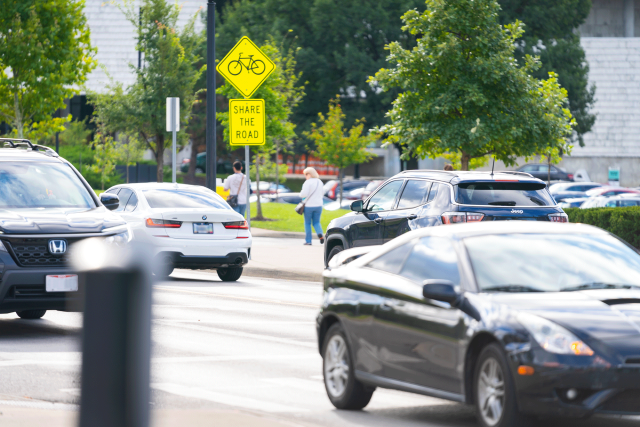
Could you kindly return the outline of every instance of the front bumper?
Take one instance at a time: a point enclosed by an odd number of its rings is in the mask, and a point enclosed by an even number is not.
[[[558,363],[553,366],[548,364],[542,366],[529,363],[513,363],[513,369],[518,397],[518,405],[521,412],[533,415],[556,416],[579,418],[587,417],[597,414],[640,415],[640,365],[623,365],[613,366],[597,356],[588,357],[589,363],[580,364]],[[519,364],[534,366],[536,372],[530,376],[519,376],[516,371]]]

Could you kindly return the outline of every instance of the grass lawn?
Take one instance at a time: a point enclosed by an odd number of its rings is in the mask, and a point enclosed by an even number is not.
[[[254,227],[272,230],[281,231],[304,232],[304,227],[303,216],[296,213],[294,209],[296,205],[281,203],[264,203],[262,207],[263,216],[275,221],[251,221],[251,225]],[[343,210],[329,211],[323,210],[321,218],[321,224],[325,232],[330,221],[335,218],[342,216],[351,211]],[[256,203],[251,203],[251,212],[252,218],[256,213]]]

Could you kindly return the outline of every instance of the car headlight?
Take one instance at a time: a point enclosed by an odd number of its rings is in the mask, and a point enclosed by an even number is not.
[[[551,353],[576,355],[585,356],[592,356],[594,353],[591,348],[572,333],[555,323],[535,315],[520,312],[517,316],[518,321],[527,329],[542,348]]]
[[[106,233],[116,231],[120,231],[120,232],[108,236],[103,240],[108,244],[114,244],[120,246],[126,245],[131,241],[133,237],[133,233],[131,232],[130,228],[127,224],[126,226],[120,226],[108,229],[103,230],[103,233]]]

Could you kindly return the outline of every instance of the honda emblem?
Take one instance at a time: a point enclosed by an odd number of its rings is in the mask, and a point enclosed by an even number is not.
[[[50,253],[53,254],[63,254],[66,252],[67,248],[67,242],[64,240],[50,240],[48,244],[48,248]]]

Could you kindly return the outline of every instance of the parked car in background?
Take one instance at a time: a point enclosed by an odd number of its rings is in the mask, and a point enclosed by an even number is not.
[[[564,209],[569,208],[575,208],[580,207],[586,200],[590,199],[586,197],[578,197],[576,198],[567,198],[560,202],[558,202],[558,206]]]
[[[234,173],[233,168],[233,162],[228,160],[218,159],[217,164],[217,174],[230,174]],[[196,159],[196,174],[202,174],[206,173],[206,152],[202,152],[197,154]],[[190,159],[183,159],[182,163],[180,166],[180,171],[183,173],[187,173],[189,168],[190,163]],[[244,168],[244,161],[240,161],[243,165]]]
[[[361,198],[364,200],[370,196],[373,192],[385,182],[384,180],[373,180],[364,188],[361,194]]]
[[[323,274],[324,298],[316,323],[319,350],[323,359],[323,378],[328,398],[337,409],[364,409],[378,386],[474,405],[480,427],[518,427],[537,425],[530,417],[566,416],[580,419],[576,425],[595,414],[640,415],[640,326],[637,303],[640,299],[640,256],[634,248],[604,230],[589,225],[512,222],[435,227],[413,231],[383,246],[348,250],[333,259]],[[429,414],[419,420],[430,424]]]
[[[640,194],[640,190],[629,188],[619,187],[604,186],[596,188],[587,191],[586,194],[589,197],[607,196],[611,196],[628,193]]]
[[[258,187],[256,182],[251,182],[251,191],[254,193],[259,193],[263,195],[272,194],[276,194],[276,184],[271,182],[261,181],[259,186],[260,190],[258,192]],[[278,188],[278,193],[290,193],[291,189],[286,186],[280,183],[277,188]]]
[[[527,164],[517,169],[517,171],[528,173],[537,178],[546,181],[550,178],[551,181],[573,181],[574,177],[572,173],[567,173],[564,169],[554,165],[542,164]]]
[[[567,222],[567,216],[549,193],[545,182],[519,172],[470,172],[411,170],[396,175],[384,183],[365,201],[358,200],[351,203],[352,212],[330,222],[327,229],[325,248],[325,263],[342,250],[362,246],[381,245],[411,230],[445,224],[468,222],[517,220]]]
[[[579,207],[585,209],[600,207],[621,207],[640,206],[640,194],[630,193],[626,193],[613,196],[599,196],[590,198],[584,201]]]
[[[570,198],[588,197],[587,195],[587,191],[597,188],[602,187],[603,184],[591,182],[562,182],[553,184],[549,187],[549,191],[554,197],[557,202],[560,202]]]
[[[192,185],[165,183],[118,184],[103,193],[117,195],[121,203],[115,211],[127,222],[133,233],[133,238],[151,245],[154,249],[153,255],[156,260],[154,274],[162,278],[170,275],[174,268],[193,269],[214,269],[222,281],[235,281],[239,279],[248,260],[251,248],[252,238],[246,221],[241,215],[231,209],[225,200],[217,194],[205,187]]]
[[[343,183],[343,199],[347,198],[347,194],[353,190],[364,188],[371,182],[367,180],[344,180]],[[330,180],[325,183],[323,188],[325,196],[335,201],[340,195],[339,180]],[[360,197],[352,196],[350,197],[354,197],[354,200]]]

